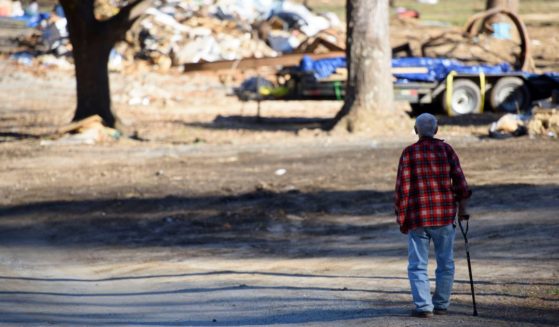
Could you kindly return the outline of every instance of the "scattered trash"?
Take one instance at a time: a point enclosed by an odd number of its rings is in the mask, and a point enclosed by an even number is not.
[[[241,98],[246,97],[247,101],[252,94],[258,94],[261,88],[269,88],[273,87],[273,82],[266,79],[258,76],[259,77],[251,77],[244,81],[242,83],[236,90],[235,88],[235,93]]]
[[[280,176],[282,176],[287,173],[287,170],[282,168],[281,169],[277,169],[275,172],[275,175]]]
[[[43,55],[37,58],[37,62],[41,65],[47,67],[56,67],[62,69],[68,70],[72,70],[74,67],[68,60],[62,57],[57,57],[53,55],[49,54],[45,55]]]
[[[321,38],[343,46],[345,42],[344,27],[335,13],[315,14],[302,4],[289,1],[260,0],[256,1],[235,1],[227,0],[209,1],[187,0],[159,0],[154,2],[127,33],[125,41],[116,45],[117,51],[113,50],[109,63],[111,71],[120,71],[134,60],[139,59],[146,60],[163,71],[189,63],[210,62],[225,60],[240,60],[244,58],[254,58],[275,57],[283,53],[304,52],[303,44],[307,45],[316,38]],[[65,57],[71,53],[66,25],[67,21],[58,5],[49,13],[37,13],[37,8],[29,6],[28,10],[38,21],[36,34],[20,41],[20,45],[39,55],[47,53]],[[113,0],[100,0],[95,3],[96,18],[105,20],[119,11]]]
[[[420,18],[420,13],[416,10],[410,9],[403,7],[399,7],[397,8],[396,9],[396,14],[398,18],[416,18],[416,19]]]
[[[22,5],[20,1],[4,0],[0,0],[0,16],[3,17],[16,17],[23,16],[24,12],[22,8]]]
[[[559,104],[555,109],[536,108],[532,110],[533,115],[532,118],[528,124],[528,133],[532,136],[545,136],[556,139],[559,132]]]
[[[489,136],[495,138],[506,138],[514,136],[520,136],[528,134],[532,137],[541,136],[546,136],[550,138],[556,139],[559,133],[559,103],[549,101],[540,101],[536,107],[531,110],[531,115],[523,115],[507,114],[503,116],[496,122],[492,123],[489,129]],[[559,92],[555,91],[552,93],[556,96]]]
[[[505,114],[496,122],[492,123],[489,129],[489,136],[493,138],[499,138],[499,139],[525,135],[527,134],[526,122],[530,117],[523,115],[509,114]]]
[[[123,67],[123,61],[124,59],[122,55],[114,49],[112,49],[109,57],[109,61],[108,65],[109,71],[114,72],[118,72],[122,71]]]
[[[102,117],[95,115],[79,121],[71,123],[69,125],[62,127],[57,130],[55,139],[51,140],[42,140],[39,144],[46,146],[56,144],[86,144],[90,145],[100,143],[108,143],[117,141],[123,135],[117,130],[104,126],[102,122]]]
[[[14,54],[10,56],[10,60],[12,60],[16,62],[21,65],[29,66],[32,65],[34,57],[32,53],[25,51],[23,52],[19,52]]]
[[[504,40],[508,40],[512,39],[511,32],[511,25],[508,23],[502,22],[498,22],[500,23],[496,23],[492,24],[493,30],[494,30],[493,35],[494,38]]]

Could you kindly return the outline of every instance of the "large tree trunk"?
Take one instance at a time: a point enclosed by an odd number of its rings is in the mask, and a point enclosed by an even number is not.
[[[151,1],[145,0],[137,0],[131,1],[114,16],[102,21],[95,18],[94,11],[94,0],[60,0],[68,22],[68,30],[73,49],[77,88],[77,106],[73,120],[80,120],[93,115],[100,115],[108,126],[114,127],[117,120],[113,114],[111,108],[108,63],[110,52],[116,42],[124,38],[125,33]]]
[[[394,112],[393,103],[393,87],[391,71],[391,50],[389,42],[389,15],[388,0],[347,0],[346,4],[347,20],[347,50],[348,78],[344,105],[333,121],[329,128],[341,129],[353,132],[369,132],[382,126],[382,120]]]
[[[487,0],[486,3],[486,10],[492,9],[495,8],[500,7],[516,14],[518,13],[519,4],[519,0]]]
[[[114,126],[116,120],[112,112],[111,107],[108,67],[109,54],[114,44],[109,38],[105,37],[102,30],[92,29],[88,29],[82,21],[74,22],[69,21],[69,28],[73,46],[73,54],[75,65],[77,88],[77,106],[73,121],[80,120],[96,114],[102,117],[105,123],[110,126]]]
[[[502,8],[515,14],[518,14],[519,4],[519,0],[486,0],[486,11],[495,8]],[[494,23],[502,22],[506,22],[508,18],[504,15],[498,14],[487,19],[486,24],[489,26]]]

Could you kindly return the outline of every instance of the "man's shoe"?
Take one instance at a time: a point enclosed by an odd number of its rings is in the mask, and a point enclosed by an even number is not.
[[[434,314],[437,315],[447,315],[448,313],[447,309],[437,309],[436,307],[433,311]]]
[[[413,317],[424,318],[429,318],[433,317],[433,312],[429,311],[424,311],[412,310],[411,316]]]

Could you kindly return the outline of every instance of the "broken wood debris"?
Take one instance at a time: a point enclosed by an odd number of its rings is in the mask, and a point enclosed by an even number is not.
[[[221,70],[230,69],[251,69],[268,66],[283,66],[298,65],[300,61],[304,56],[308,56],[314,59],[320,59],[344,56],[346,52],[337,51],[319,54],[307,53],[288,54],[277,57],[267,58],[249,58],[238,60],[230,60],[211,62],[202,63],[184,64],[184,72],[201,71]]]

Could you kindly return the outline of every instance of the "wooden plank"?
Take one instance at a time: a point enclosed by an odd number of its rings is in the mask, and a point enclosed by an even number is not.
[[[393,75],[396,74],[425,74],[429,72],[428,68],[424,67],[392,67],[391,71]],[[337,68],[335,73],[323,79],[320,79],[320,81],[343,81],[347,80],[347,68]]]
[[[315,60],[320,59],[345,56],[345,51],[335,51],[327,53],[319,54],[304,53],[288,54],[277,57],[257,58],[248,58],[240,60],[227,61],[221,61],[202,63],[184,64],[184,72],[203,71],[210,71],[230,69],[251,69],[268,66],[282,66],[299,65],[301,59],[306,55]]]
[[[392,74],[425,74],[429,72],[429,69],[426,67],[392,67]]]
[[[64,134],[82,129],[95,124],[100,124],[102,123],[102,119],[101,117],[97,115],[93,115],[93,116],[88,117],[79,121],[71,123],[65,126],[60,127],[56,130],[56,134]]]

